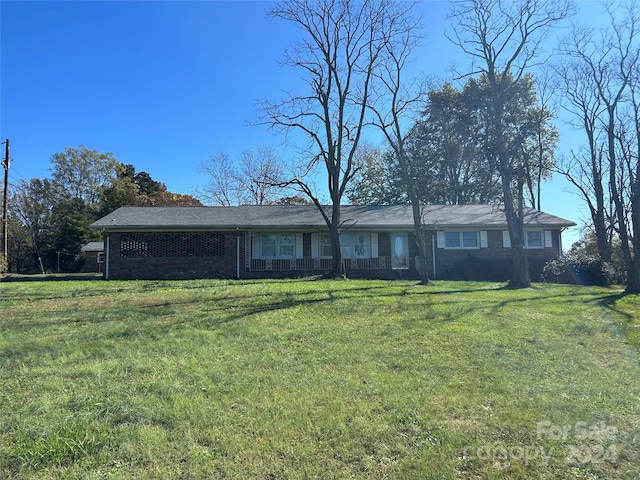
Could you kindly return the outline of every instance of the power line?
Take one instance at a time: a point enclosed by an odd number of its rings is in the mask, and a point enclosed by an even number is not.
[[[14,165],[11,171],[10,176],[13,174],[17,174],[20,179],[25,181],[26,182],[30,181],[16,169]],[[15,176],[14,179],[15,181]]]

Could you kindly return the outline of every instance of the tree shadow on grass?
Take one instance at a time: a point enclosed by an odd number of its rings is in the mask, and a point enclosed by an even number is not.
[[[595,304],[616,314],[621,316],[628,323],[634,322],[635,318],[632,314],[621,309],[617,307],[617,303],[624,298],[631,295],[625,292],[619,292],[614,294],[601,296],[596,298],[592,300]]]
[[[206,325],[213,327],[243,320],[259,314],[280,311],[295,307],[333,302],[355,298],[369,298],[380,297],[386,285],[374,285],[351,287],[334,285],[330,288],[291,292],[286,290],[271,292],[258,292],[242,289],[243,285],[233,285],[233,290],[227,293],[223,287],[219,295],[193,296],[173,298],[163,293],[162,285],[153,284],[126,289],[127,299],[119,302],[118,294],[121,289],[96,290],[87,295],[65,292],[58,296],[39,297],[30,301],[62,300],[68,303],[62,307],[58,305],[46,315],[21,314],[19,305],[15,307],[15,319],[6,323],[3,328],[14,331],[28,331],[35,328],[39,329],[127,322],[135,323],[156,318],[163,321],[155,327],[147,324],[148,328],[171,329],[193,325],[199,327]],[[92,303],[87,297],[101,298],[106,297],[109,303]],[[21,298],[18,294],[12,300],[20,302]],[[206,284],[200,287],[206,290]],[[175,290],[176,285],[170,285]],[[149,297],[149,292],[155,296]]]

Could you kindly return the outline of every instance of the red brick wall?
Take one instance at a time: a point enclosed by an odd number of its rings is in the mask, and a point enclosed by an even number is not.
[[[109,264],[108,279],[179,279],[202,278],[237,278],[237,232],[199,232],[185,233],[175,232],[176,237],[170,237],[168,233],[132,233],[109,233]],[[502,230],[487,231],[488,248],[451,250],[436,248],[436,278],[453,278],[497,280],[507,280],[511,274],[511,249],[502,247]],[[539,279],[544,263],[558,257],[560,231],[552,231],[553,247],[526,250],[529,257],[531,276],[534,281]],[[362,275],[389,278],[400,274],[405,278],[418,278],[415,262],[418,251],[412,237],[409,233],[410,270],[398,273],[391,270],[366,272]],[[240,232],[240,277],[283,276],[275,272],[246,272],[244,254],[245,234]],[[378,233],[378,250],[380,256],[391,256],[390,233]],[[426,233],[429,274],[433,279],[432,232]],[[146,243],[160,242],[160,248],[143,251],[130,248],[132,243]],[[303,254],[305,258],[311,258],[311,234],[305,233],[303,237]],[[282,275],[296,275],[292,270]],[[195,247],[191,250],[189,242],[195,242]],[[180,253],[171,255],[173,249]],[[125,246],[125,253],[120,249]]]
[[[507,280],[511,277],[512,269],[512,258],[511,249],[503,247],[502,230],[488,230],[487,235],[487,242],[488,248],[468,249],[450,249],[436,248],[436,278],[451,279]],[[532,280],[539,281],[545,263],[558,257],[560,237],[560,232],[556,230],[552,232],[553,247],[529,248],[525,250],[529,260],[530,272]],[[432,266],[433,261],[430,257],[428,265]],[[431,249],[431,238],[429,238],[429,248]],[[430,271],[433,275],[433,267]]]
[[[89,273],[98,273],[102,272],[104,268],[104,264],[97,262],[98,252],[92,251],[83,253],[84,259],[84,264],[82,268],[82,272]]]
[[[181,279],[204,278],[235,278],[237,273],[237,232],[198,232],[184,233],[176,232],[172,233],[142,233],[138,234],[122,233],[109,233],[109,261],[108,279]],[[133,238],[133,243],[143,245],[158,244],[162,247],[153,252],[154,248],[141,249],[137,252],[130,248]],[[241,274],[244,263],[244,234],[240,236],[240,256]],[[188,255],[189,242],[196,244],[193,250],[197,255]]]

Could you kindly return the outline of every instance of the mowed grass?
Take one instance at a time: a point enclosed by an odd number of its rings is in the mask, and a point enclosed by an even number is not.
[[[612,478],[640,478],[640,298],[609,289],[547,285],[512,292],[499,284],[440,281],[426,287],[407,282],[357,281],[87,281],[2,283],[0,289],[0,478],[67,479],[312,479],[385,478],[393,479]]]

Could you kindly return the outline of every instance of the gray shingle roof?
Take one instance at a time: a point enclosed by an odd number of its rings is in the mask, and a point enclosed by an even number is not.
[[[222,230],[271,229],[293,228],[300,229],[314,229],[327,227],[323,218],[316,206],[255,206],[249,205],[229,207],[134,207],[126,206],[118,209],[90,225],[93,229],[122,230],[216,229]],[[429,205],[424,207],[424,224],[445,228],[457,227],[506,228],[507,222],[503,211],[498,205]],[[407,205],[389,206],[346,206],[341,206],[341,219],[345,226],[356,228],[383,229],[411,229],[413,225],[411,206]],[[524,225],[556,228],[574,226],[575,222],[532,209],[526,209]]]
[[[100,241],[93,241],[95,242],[90,242],[80,248],[81,252],[100,252],[104,251],[104,242]]]

